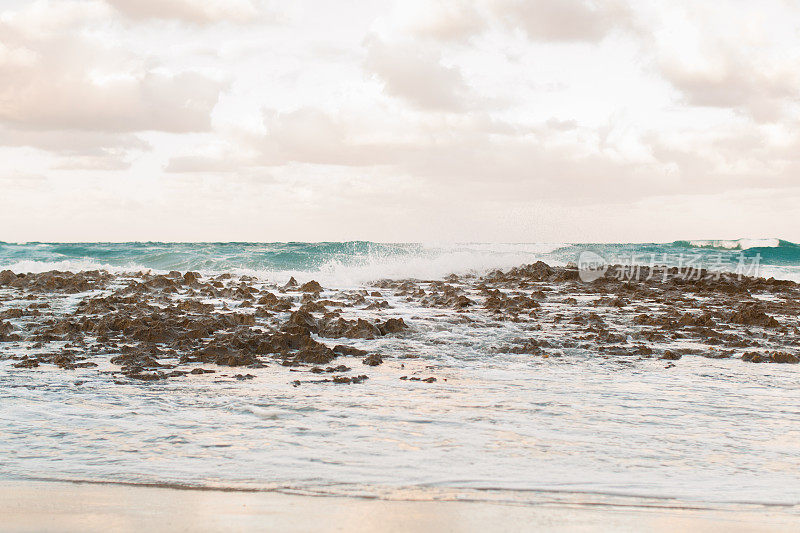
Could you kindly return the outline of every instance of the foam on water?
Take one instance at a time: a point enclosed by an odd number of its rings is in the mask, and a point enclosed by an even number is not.
[[[743,250],[759,247],[779,247],[781,242],[778,238],[758,239],[742,239],[728,240],[693,240],[688,242],[691,246],[703,248],[717,248]]]

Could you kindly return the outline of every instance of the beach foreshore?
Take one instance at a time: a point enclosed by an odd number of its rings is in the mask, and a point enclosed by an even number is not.
[[[0,272],[0,298],[5,308],[0,315],[0,342],[10,349],[0,352],[0,359],[12,358],[14,368],[28,371],[44,364],[67,370],[97,366],[106,360],[120,370],[107,374],[118,382],[155,381],[217,372],[197,364],[260,369],[273,362],[295,370],[308,369],[312,379],[294,379],[295,386],[305,383],[362,383],[369,374],[346,374],[352,367],[330,364],[342,356],[361,358],[360,371],[382,364],[385,353],[371,353],[348,343],[401,335],[410,338],[444,320],[509,331],[512,324],[525,328],[510,343],[491,347],[490,353],[527,354],[538,358],[560,357],[578,352],[591,355],[663,359],[672,365],[685,354],[717,359],[735,358],[754,363],[798,363],[800,284],[789,281],[716,274],[700,270],[688,277],[678,268],[638,268],[633,277],[621,266],[592,273],[590,283],[576,267],[552,267],[540,261],[505,271],[494,271],[480,277],[451,275],[442,280],[380,280],[356,290],[326,289],[313,279],[301,285],[292,277],[284,287],[226,273],[209,278],[195,272],[109,274],[105,271],[25,273]],[[435,376],[397,376],[401,379],[435,381]],[[420,320],[421,314],[434,312],[426,324]],[[236,375],[242,381],[256,376],[249,373]]]
[[[761,511],[566,505],[524,505],[490,502],[387,500],[286,494],[277,492],[196,490],[115,484],[0,480],[0,530],[5,532],[54,531],[64,532],[121,531],[337,531],[357,532],[364,531],[437,531],[644,531],[771,532],[798,531],[800,517],[779,509],[765,508]]]

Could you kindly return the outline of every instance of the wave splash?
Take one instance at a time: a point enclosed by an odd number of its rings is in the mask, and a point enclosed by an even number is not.
[[[226,272],[245,274],[272,281],[285,281],[291,276],[306,278],[313,275],[319,282],[335,287],[354,286],[381,278],[397,279],[401,278],[438,279],[450,274],[484,273],[490,270],[508,268],[533,261],[564,246],[560,244],[419,244],[408,243],[390,244],[354,241],[342,243],[106,243],[54,244],[47,243],[0,244],[0,268],[7,268],[16,272],[42,272],[52,270],[76,271],[102,269],[111,272],[193,270],[208,274]]]
[[[776,248],[780,247],[793,248],[800,248],[800,245],[796,244],[792,242],[775,238],[757,239],[753,239],[741,238],[743,239],[725,240],[700,240],[676,241],[672,244],[700,248],[706,248],[732,250],[746,250],[754,248]]]

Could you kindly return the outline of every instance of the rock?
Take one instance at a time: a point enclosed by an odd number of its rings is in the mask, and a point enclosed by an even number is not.
[[[766,361],[766,357],[756,352],[749,352],[742,355],[742,360],[745,361],[755,363],[760,363]]]
[[[368,355],[368,352],[357,348],[343,345],[336,345],[333,349],[334,352],[341,355],[350,356],[354,356],[363,357]]]
[[[334,338],[339,338],[343,337],[361,339],[372,339],[380,337],[382,334],[379,328],[367,321],[360,318],[355,321],[350,321],[340,317],[336,319],[329,321],[320,329],[319,334],[321,337]]]
[[[352,369],[344,365],[338,365],[335,367],[330,366],[325,368],[315,367],[311,368],[310,372],[319,374],[320,373],[346,372],[350,371]]]
[[[775,363],[780,363],[797,364],[800,360],[797,355],[792,354],[784,352],[776,351],[769,354],[771,361]]]
[[[390,318],[382,324],[378,322],[377,327],[381,335],[386,335],[392,333],[397,333],[402,331],[408,328],[408,327],[402,318]]]
[[[299,285],[294,277],[290,277],[289,281],[284,285],[285,289],[297,287]]]
[[[296,326],[312,333],[317,333],[319,330],[319,325],[317,320],[308,312],[304,308],[300,308],[291,314],[287,324],[291,326]]]
[[[758,302],[748,302],[738,306],[731,316],[731,321],[735,323],[752,326],[756,326],[772,328],[781,326],[774,318],[769,316],[764,312],[763,305]]]
[[[9,270],[4,270],[0,272],[0,286],[7,285],[17,280],[17,275]]]
[[[377,366],[383,363],[383,360],[381,356],[377,354],[372,354],[363,359],[362,363],[369,366]]]
[[[786,352],[775,351],[764,353],[752,352],[744,353],[741,360],[754,363],[771,363],[794,364],[800,363],[800,357]]]
[[[306,363],[317,365],[322,364],[327,364],[334,360],[337,356],[337,354],[323,344],[315,344],[317,345],[302,347],[296,354],[294,360],[295,362]]]
[[[451,302],[452,307],[458,309],[462,309],[471,306],[475,304],[475,302],[464,295],[457,295]]]
[[[669,360],[677,360],[681,359],[682,355],[678,353],[676,353],[670,350],[667,350],[661,355],[660,359]]]
[[[335,376],[331,381],[334,383],[347,384],[354,383],[352,384],[360,383],[368,379],[368,376],[364,375],[360,375],[352,377],[342,376]]]
[[[191,285],[192,285],[196,284],[201,276],[200,274],[196,272],[189,271],[184,274],[183,278],[185,283]]]
[[[322,286],[317,282],[312,280],[302,285],[299,289],[301,292],[318,293],[323,290]]]
[[[0,319],[13,319],[22,317],[24,314],[23,310],[19,308],[13,308],[0,312]]]

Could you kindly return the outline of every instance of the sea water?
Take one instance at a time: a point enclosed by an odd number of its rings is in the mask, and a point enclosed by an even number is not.
[[[800,367],[687,356],[667,372],[663,361],[605,358],[590,354],[548,359],[492,351],[494,347],[527,333],[511,322],[500,328],[451,310],[414,308],[386,291],[393,313],[411,325],[415,334],[355,342],[357,346],[389,356],[365,383],[345,386],[329,384],[294,386],[287,370],[263,369],[249,382],[201,375],[153,383],[117,384],[97,372],[111,368],[63,370],[47,365],[30,372],[12,368],[10,361],[0,361],[0,475],[7,478],[52,479],[265,490],[377,497],[494,499],[541,504],[554,501],[712,507],[766,505],[800,513]],[[225,272],[253,275],[267,282],[319,280],[326,288],[367,287],[380,278],[439,279],[450,273],[481,273],[540,260],[562,264],[577,260],[586,249],[612,260],[629,257],[646,263],[655,257],[675,265],[690,259],[729,270],[756,261],[761,275],[800,280],[800,247],[777,241],[686,241],[664,244],[490,244],[270,243],[164,243],[0,244],[0,267],[20,272],[86,269]],[[400,364],[409,375],[437,375],[436,384],[397,380]]]

